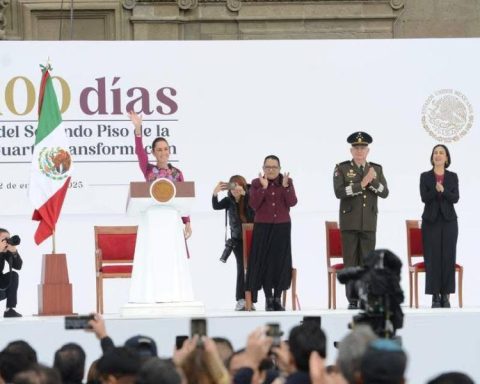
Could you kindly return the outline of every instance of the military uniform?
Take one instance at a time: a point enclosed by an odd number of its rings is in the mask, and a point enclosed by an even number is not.
[[[342,238],[343,258],[345,267],[358,266],[362,264],[363,257],[375,248],[378,207],[377,203],[378,197],[386,198],[389,192],[381,165],[367,161],[364,167],[355,165],[355,161],[351,160],[336,164],[333,181],[335,194],[340,201],[339,221]],[[372,166],[377,176],[363,189],[361,185],[362,180]],[[351,304],[355,305],[356,299],[352,284],[347,284],[346,288],[347,298]],[[371,140],[367,142],[356,142],[351,145],[367,145],[372,139],[367,135]]]

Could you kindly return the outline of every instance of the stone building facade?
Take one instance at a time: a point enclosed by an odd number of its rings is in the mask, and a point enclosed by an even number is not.
[[[0,0],[0,39],[13,40],[214,40],[281,39],[333,39],[388,38],[456,37],[480,37],[480,0],[241,0],[105,0],[101,1],[87,0]]]

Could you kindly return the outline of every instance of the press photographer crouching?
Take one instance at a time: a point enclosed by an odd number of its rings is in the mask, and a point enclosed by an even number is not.
[[[229,182],[219,182],[213,191],[212,202],[212,206],[214,210],[225,210],[225,247],[220,259],[224,264],[233,251],[236,259],[237,268],[236,289],[236,302],[235,310],[240,311],[245,309],[245,283],[243,257],[242,223],[253,223],[254,216],[254,212],[250,207],[248,201],[249,197],[248,190],[248,186],[245,178],[239,175],[235,175],[230,178]],[[219,201],[218,194],[222,191],[228,191],[227,196]],[[231,237],[227,240],[227,217],[230,225]]]
[[[403,313],[400,305],[404,300],[404,295],[400,283],[400,278],[402,263],[400,259],[391,251],[383,249],[378,249],[370,252],[363,260],[363,266],[346,268],[337,274],[339,282],[343,284],[352,283],[354,293],[358,301],[359,307],[364,311],[353,317],[353,325],[358,324],[368,324],[379,337],[386,338],[394,338],[396,330],[402,328],[403,324]]]
[[[6,309],[4,313],[4,318],[13,317],[21,317],[22,315],[15,310],[17,302],[17,293],[19,281],[18,273],[11,269],[19,270],[21,269],[23,262],[19,254],[18,254],[16,246],[20,244],[20,239],[17,235],[10,237],[9,233],[6,229],[0,228],[0,300],[6,299]],[[9,266],[9,270],[7,273],[3,273],[6,261]]]

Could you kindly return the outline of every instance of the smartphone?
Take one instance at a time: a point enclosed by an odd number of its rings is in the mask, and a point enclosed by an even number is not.
[[[184,341],[188,339],[189,337],[186,335],[177,335],[176,337],[175,346],[176,344],[176,349],[178,350],[182,348]]]
[[[280,324],[278,323],[268,323],[267,326],[267,336],[272,337],[273,341],[272,343],[272,347],[280,347],[281,337],[283,333],[280,328]]]
[[[313,324],[319,326],[317,327],[321,327],[321,317],[319,316],[304,316],[302,322],[303,323],[310,322]]]
[[[195,318],[191,319],[191,327],[190,329],[191,331],[190,334],[192,338],[194,335],[198,335],[199,337],[206,336],[207,336],[207,326],[206,319],[204,318]]]
[[[85,315],[69,316],[65,316],[65,329],[68,330],[87,329],[91,329],[91,326],[87,323],[89,323],[89,321],[94,319],[94,315],[90,315]]]

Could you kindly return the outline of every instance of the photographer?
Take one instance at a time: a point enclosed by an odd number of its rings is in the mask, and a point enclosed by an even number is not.
[[[0,228],[0,300],[6,299],[6,309],[4,313],[4,318],[15,317],[21,317],[22,315],[14,310],[17,303],[17,294],[19,279],[17,272],[11,270],[13,269],[20,270],[22,266],[23,262],[19,254],[18,254],[16,246],[20,243],[20,238],[17,236],[10,237],[9,233],[6,229]],[[6,261],[9,265],[9,272],[3,273]]]
[[[241,311],[245,309],[245,282],[243,256],[242,223],[252,223],[254,218],[254,213],[249,204],[248,184],[243,176],[235,175],[230,178],[229,183],[219,182],[213,191],[212,202],[212,206],[214,210],[226,210],[225,225],[227,227],[227,213],[230,224],[231,238],[226,240],[225,249],[220,260],[225,263],[232,250],[235,256],[237,265],[236,294],[236,298],[237,302],[235,308],[236,311]],[[228,194],[220,202],[218,199],[218,192],[228,190]]]

